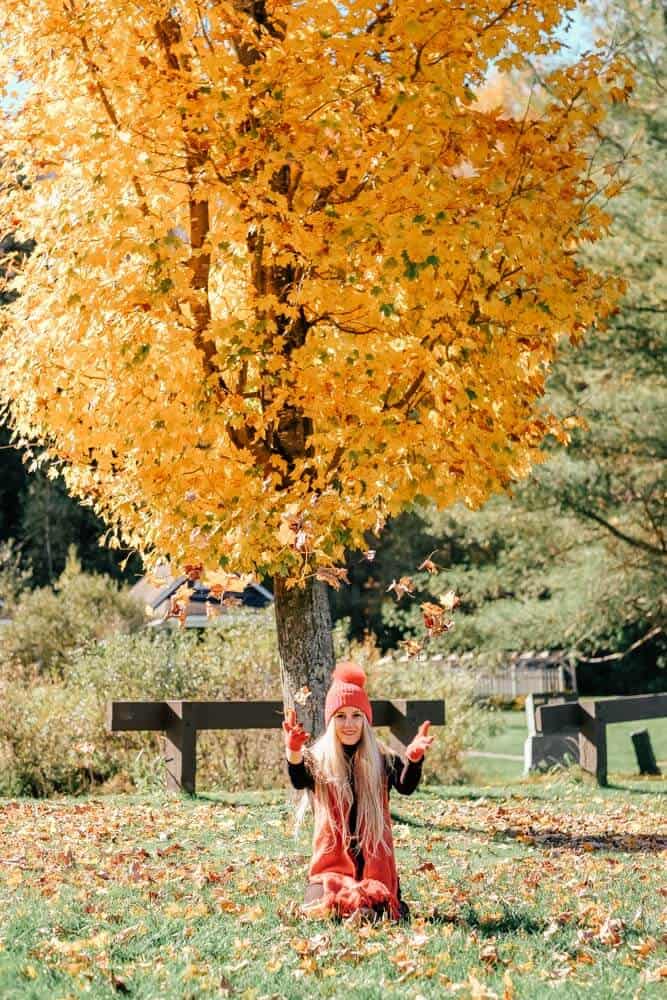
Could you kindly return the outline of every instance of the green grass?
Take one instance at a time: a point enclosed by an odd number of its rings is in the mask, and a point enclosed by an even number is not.
[[[618,776],[627,777],[638,773],[636,759],[630,735],[640,729],[648,729],[657,762],[662,762],[663,773],[667,774],[667,719],[656,719],[645,722],[622,723],[607,727],[608,770],[611,782]],[[493,733],[483,735],[475,749],[493,753],[519,755],[523,758],[523,747],[527,732],[525,711],[497,711],[493,713],[494,722]],[[471,757],[466,769],[472,780],[483,781],[512,781],[521,777],[523,770],[523,762]]]
[[[664,877],[665,817],[664,782],[639,779],[601,790],[568,774],[507,786],[432,788],[392,802],[397,855],[404,896],[412,906],[413,924],[358,928],[304,919],[299,911],[309,852],[308,830],[295,842],[291,830],[293,809],[283,792],[184,798],[125,796],[101,799],[0,802],[0,996],[5,1000],[84,997],[189,998],[232,996],[249,999],[323,997],[390,998],[541,998],[545,996],[607,1000],[611,996],[653,998],[663,995],[667,959],[660,952],[660,878]]]

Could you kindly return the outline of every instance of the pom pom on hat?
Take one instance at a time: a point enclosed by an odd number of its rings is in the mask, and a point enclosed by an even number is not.
[[[366,682],[366,675],[362,667],[350,661],[345,661],[337,664],[332,675],[332,680],[347,684],[356,685],[364,689]]]
[[[348,707],[355,707],[364,713],[368,722],[372,725],[372,709],[365,689],[366,675],[362,667],[352,662],[345,661],[336,665],[332,675],[332,682],[326,697],[325,708],[325,726],[329,724],[332,716],[340,709]]]

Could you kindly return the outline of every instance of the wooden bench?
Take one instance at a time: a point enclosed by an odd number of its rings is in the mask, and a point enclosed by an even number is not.
[[[607,786],[607,759],[606,726],[617,723],[667,717],[667,693],[660,694],[619,697],[600,700],[580,700],[574,703],[543,705],[535,710],[539,717],[541,731],[545,734],[557,733],[567,728],[577,729],[579,738],[580,766],[595,776],[599,785]]]
[[[284,716],[283,703],[278,701],[206,702],[179,700],[152,701],[116,701],[109,703],[107,721],[109,732],[132,731],[162,731],[165,735],[166,788],[172,791],[184,791],[194,795],[196,784],[196,755],[197,735],[200,730],[280,729]],[[399,700],[372,700],[374,725],[390,727],[394,748],[399,750],[411,741],[421,722],[428,719],[435,725],[445,725],[445,705],[443,700]]]

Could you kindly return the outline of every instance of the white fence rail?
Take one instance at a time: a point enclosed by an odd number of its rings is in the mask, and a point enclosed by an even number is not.
[[[422,659],[421,663],[436,664],[444,677],[468,683],[473,680],[475,697],[496,697],[509,699],[539,692],[562,692],[568,690],[576,690],[576,672],[552,654],[524,654],[501,666],[485,669],[481,664],[476,664],[467,656],[438,656]]]
[[[508,669],[489,674],[474,674],[474,692],[476,696],[500,697],[513,698],[539,692],[550,692],[563,691],[568,687],[564,667],[560,666],[531,668],[510,666]],[[459,667],[457,673],[466,673],[470,675],[470,671],[463,671]]]

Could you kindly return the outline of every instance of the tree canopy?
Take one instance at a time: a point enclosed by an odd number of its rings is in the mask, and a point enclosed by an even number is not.
[[[624,100],[631,86],[624,68],[602,50],[544,76],[539,97],[514,114],[475,100],[492,64],[504,70],[559,47],[552,34],[571,1],[487,0],[461,4],[236,0],[200,3],[45,0],[27,5],[0,2],[0,75],[30,81],[21,111],[3,119],[4,173],[0,211],[10,227],[37,244],[10,282],[15,298],[5,309],[0,347],[0,387],[21,440],[38,441],[65,472],[70,490],[92,503],[124,540],[141,551],[289,577],[340,561],[344,551],[416,498],[477,505],[527,472],[545,435],[568,430],[537,405],[559,340],[564,335],[576,340],[612,309],[618,283],[581,262],[579,247],[604,235],[609,219],[595,198],[616,192],[615,170],[597,168],[593,149],[606,102]],[[12,182],[19,163],[26,183]]]

